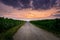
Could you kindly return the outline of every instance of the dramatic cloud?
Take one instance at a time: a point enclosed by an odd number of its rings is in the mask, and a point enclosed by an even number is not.
[[[11,13],[13,10],[13,8],[2,3],[0,3],[0,13],[1,17],[2,15]]]
[[[46,10],[33,10],[30,8],[26,9],[18,10],[10,6],[5,5],[2,3],[0,3],[1,5],[0,4],[1,8],[0,7],[1,11],[0,9],[0,15],[4,16],[2,17],[14,18],[20,19],[21,18],[45,18],[53,15],[54,13],[55,15],[56,10],[57,9],[53,8]]]
[[[5,5],[8,5],[8,6],[13,6],[14,8],[19,8],[20,10],[21,8],[32,8],[32,9],[47,9],[54,6],[56,4],[56,1],[58,1],[58,0],[0,0],[0,2],[4,3]],[[31,4],[32,3],[32,4]],[[31,6],[32,5],[32,6]]]
[[[56,14],[53,16],[60,17],[60,14]]]
[[[13,18],[19,19],[24,18],[49,18],[60,17],[60,12],[58,15],[57,11],[57,10],[59,10],[54,7],[53,6],[57,5],[55,4],[57,1],[55,0],[0,0],[0,17],[4,17]],[[58,5],[57,3],[58,7],[60,5],[59,2],[59,0],[58,3]],[[48,10],[43,10],[46,9]],[[19,10],[17,10],[18,8]],[[21,9],[22,10],[20,10],[20,9]],[[34,11],[34,9],[35,9],[35,10]],[[37,10],[38,9],[40,10]]]
[[[30,1],[28,0],[1,0],[1,2],[9,6],[13,6],[14,8],[18,7],[16,8],[28,8],[29,6]]]
[[[52,15],[55,17],[60,17],[60,11],[57,11],[56,14]]]

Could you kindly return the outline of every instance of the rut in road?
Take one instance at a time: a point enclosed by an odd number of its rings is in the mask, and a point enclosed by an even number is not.
[[[60,39],[55,36],[52,34],[48,32],[37,27],[33,25],[28,22],[26,22],[16,33],[13,37],[14,40],[60,40]]]

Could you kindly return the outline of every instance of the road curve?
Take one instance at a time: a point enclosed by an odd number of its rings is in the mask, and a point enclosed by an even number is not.
[[[33,25],[28,22],[26,22],[16,33],[13,37],[14,40],[60,40],[60,39],[55,36],[52,34],[39,28]]]

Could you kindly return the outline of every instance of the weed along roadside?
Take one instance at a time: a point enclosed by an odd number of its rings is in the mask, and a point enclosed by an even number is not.
[[[2,18],[0,18],[1,19],[0,22],[1,23],[0,26],[0,40],[13,40],[13,36],[16,32],[25,22],[20,20],[16,20],[10,19],[6,18],[8,19]],[[4,21],[4,22],[3,23],[3,21]],[[3,25],[4,25],[4,26],[3,27]],[[4,30],[5,30],[5,31],[4,32]]]
[[[21,24],[19,25],[14,27],[10,29],[6,32],[0,34],[0,40],[13,40],[13,36],[16,32],[23,24]]]

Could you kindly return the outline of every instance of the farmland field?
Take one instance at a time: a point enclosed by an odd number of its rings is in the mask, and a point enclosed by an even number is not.
[[[45,19],[47,20],[42,20],[30,21],[30,22],[38,27],[48,31],[51,32],[57,36],[60,37],[60,19]]]
[[[14,34],[25,22],[20,20],[8,19],[9,18],[0,17],[0,40],[12,40],[12,37]]]

